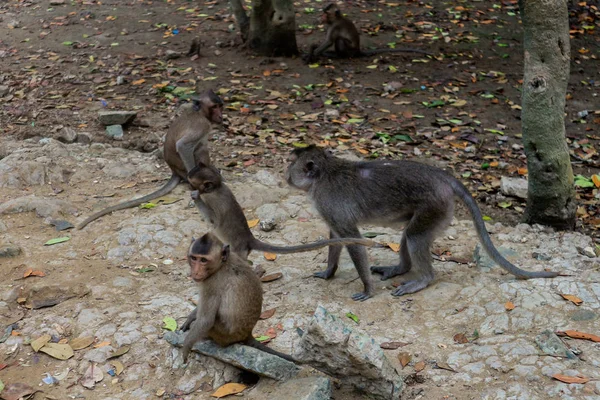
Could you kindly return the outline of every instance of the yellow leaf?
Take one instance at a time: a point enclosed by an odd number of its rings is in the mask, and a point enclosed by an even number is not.
[[[251,220],[247,220],[248,227],[251,228],[255,227],[259,222],[261,220],[257,219],[253,219]]]
[[[596,174],[595,174],[591,177],[593,182],[597,188],[600,188],[600,176]]]
[[[94,337],[81,337],[73,339],[69,342],[69,343],[71,347],[75,350],[78,350],[83,349],[91,345],[94,341]]]
[[[133,80],[132,85],[140,85],[142,84],[147,80],[143,79],[139,79],[139,80],[134,81]]]
[[[211,397],[220,398],[230,395],[240,393],[244,391],[247,387],[246,385],[238,383],[228,383],[218,388],[215,392],[211,394]]]
[[[110,341],[104,341],[102,342],[101,342],[93,346],[95,348],[99,348],[104,347],[108,345],[110,345]]]
[[[377,65],[370,65],[365,68],[369,69],[376,69],[377,67]]]
[[[389,247],[395,252],[399,252],[400,248],[400,244],[394,243],[387,243],[388,247]]]
[[[51,340],[51,336],[48,334],[46,334],[31,342],[30,344],[34,351],[37,352],[45,345]]]
[[[515,309],[515,305],[510,301],[509,301],[505,303],[505,308],[507,311],[511,311],[511,310]]]
[[[124,369],[124,365],[119,361],[115,360],[111,360],[110,363],[115,369],[115,373],[117,376],[121,374],[122,373]]]
[[[272,253],[264,252],[264,258],[269,261],[273,261],[276,260],[277,256],[276,254]]]
[[[73,349],[67,344],[47,343],[39,350],[55,358],[62,360],[66,360],[72,357],[74,353]]]
[[[564,299],[570,301],[576,305],[578,306],[582,304],[583,302],[583,300],[582,300],[576,296],[568,294],[560,294]]]

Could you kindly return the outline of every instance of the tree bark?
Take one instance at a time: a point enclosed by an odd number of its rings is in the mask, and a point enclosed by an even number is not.
[[[570,51],[567,0],[522,0],[522,16],[524,32],[524,77],[522,99],[522,124],[524,148],[527,157],[529,178],[527,205],[524,218],[526,223],[537,223],[561,229],[572,229],[575,224],[574,180],[565,136],[564,113],[566,93],[570,67]]]
[[[243,41],[246,42],[248,38],[250,22],[249,18],[242,4],[241,0],[230,0],[230,5],[233,13],[236,19],[237,25],[240,30]]]
[[[292,0],[253,0],[253,7],[250,19],[250,25],[248,39],[248,47],[260,54],[266,56],[290,56],[298,54],[295,33],[296,29],[295,18],[295,13]]]

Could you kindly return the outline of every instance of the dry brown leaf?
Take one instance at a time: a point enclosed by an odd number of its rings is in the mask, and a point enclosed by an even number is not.
[[[570,301],[576,305],[578,306],[582,304],[583,302],[583,300],[582,300],[576,296],[568,294],[560,294],[563,298],[564,299]]]
[[[94,341],[94,337],[80,337],[78,338],[72,339],[69,343],[73,350],[80,350],[85,348],[91,345]]]
[[[108,359],[115,358],[125,354],[130,350],[130,346],[123,346],[112,352],[108,357]]]
[[[88,368],[84,375],[80,381],[83,386],[89,389],[93,389],[96,383],[102,381],[103,377],[103,373],[100,367],[92,363]]]
[[[600,176],[596,175],[598,174],[593,174],[591,178],[593,182],[597,188],[600,188]]]
[[[416,363],[414,367],[414,368],[416,372],[420,372],[425,369],[425,367],[426,365],[424,361],[419,361],[421,362]]]
[[[461,344],[469,343],[469,341],[465,334],[463,333],[457,333],[459,334],[455,334],[453,337],[454,342]]]
[[[46,334],[29,343],[34,351],[37,352],[45,345],[51,340],[51,336],[48,334]]]
[[[216,398],[221,398],[226,396],[243,392],[247,387],[246,385],[238,383],[228,383],[218,388],[215,392],[210,395]]]
[[[279,279],[283,276],[281,272],[277,272],[272,274],[266,275],[261,278],[261,282],[271,282]]]
[[[23,275],[23,278],[25,278],[31,275],[33,271],[33,269],[29,268],[26,270],[25,271]]]
[[[46,274],[42,271],[38,270],[35,270],[31,272],[30,276],[44,277],[45,275]]]
[[[132,85],[140,85],[142,84],[147,80],[143,79],[138,79],[140,80],[136,80],[132,82]]]
[[[446,363],[445,362],[437,361],[436,364],[438,368],[447,370],[452,372],[456,372],[455,370]]]
[[[410,362],[412,358],[410,354],[406,352],[401,352],[398,354],[398,358],[403,369]]]
[[[387,243],[388,247],[389,247],[395,252],[399,252],[400,248],[400,244],[396,243]]]
[[[259,219],[253,219],[251,220],[247,220],[248,227],[251,228],[255,227],[260,221]]]
[[[600,336],[595,335],[574,330],[565,330],[567,331],[563,331],[555,332],[560,336],[565,336],[565,335],[571,338],[589,340],[595,342],[600,342]]]
[[[582,384],[586,383],[591,379],[581,376],[582,375],[576,376],[570,376],[559,374],[555,374],[551,376],[553,377],[553,378],[562,382],[570,384]]]
[[[23,383],[15,383],[11,384],[7,384],[4,389],[0,395],[0,398],[7,400],[19,400],[25,398],[30,395],[38,391],[30,386]]]
[[[403,347],[411,343],[407,343],[396,341],[393,342],[385,342],[380,344],[380,348],[388,350],[394,350],[398,348]]]
[[[276,312],[276,308],[272,308],[274,309],[264,310],[266,311],[262,312],[259,318],[263,320],[271,318],[275,313]]]
[[[515,309],[515,305],[510,301],[507,301],[504,306],[507,311],[513,311],[511,310]]]
[[[114,368],[115,369],[115,373],[117,376],[121,374],[122,373],[124,369],[124,365],[119,361],[115,360],[113,360],[109,362]]]
[[[269,261],[273,261],[276,260],[277,256],[275,253],[264,252],[264,258]]]
[[[43,352],[55,358],[62,360],[66,360],[72,357],[74,354],[73,350],[68,344],[46,343],[39,351]]]
[[[110,345],[111,342],[109,341],[104,341],[99,343],[98,343],[93,346],[95,348],[99,348],[104,347]]]

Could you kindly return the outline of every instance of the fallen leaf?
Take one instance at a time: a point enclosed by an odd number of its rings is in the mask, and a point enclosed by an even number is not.
[[[177,324],[176,320],[171,317],[164,317],[163,320],[163,324],[162,328],[165,329],[172,331],[175,331],[177,328]]]
[[[161,397],[166,393],[166,389],[162,388],[156,391],[155,395],[160,398]]]
[[[102,370],[96,365],[92,363],[88,368],[84,375],[80,381],[83,386],[89,389],[93,389],[96,383],[102,381],[103,377]]]
[[[4,388],[0,394],[0,397],[5,400],[19,400],[39,391],[30,386],[23,383],[14,383],[6,386]]]
[[[402,370],[410,362],[412,358],[410,354],[406,352],[401,352],[398,354],[398,358],[402,367]]]
[[[582,300],[576,296],[568,294],[560,294],[564,299],[570,301],[576,305],[578,306],[582,304],[583,302],[583,300]]]
[[[211,394],[211,397],[220,398],[230,395],[240,393],[244,391],[247,387],[246,385],[238,383],[228,383],[218,388],[215,392]]]
[[[47,246],[52,245],[68,241],[69,239],[70,241],[70,237],[61,237],[57,238],[51,239],[43,244]]]
[[[70,358],[74,355],[74,352],[70,345],[66,344],[50,343],[46,343],[39,351],[43,352],[55,358],[62,360],[66,360]]]
[[[591,178],[592,178],[592,182],[594,183],[597,188],[600,188],[600,176],[597,174],[593,174]]]
[[[136,80],[132,82],[132,85],[140,85],[142,84],[147,80],[143,79],[138,79],[140,80]]]
[[[505,308],[507,311],[511,311],[516,308],[515,307],[515,306],[511,301],[507,301],[505,304]]]
[[[69,342],[69,344],[73,350],[80,350],[85,348],[91,345],[94,341],[94,337],[80,337],[74,339]]]
[[[387,243],[388,247],[389,247],[395,252],[399,252],[400,248],[400,244],[396,243]]]
[[[469,343],[469,341],[465,334],[463,333],[457,333],[459,334],[455,334],[453,337],[454,342],[461,344]]]
[[[51,336],[48,334],[46,334],[29,343],[34,351],[37,352],[46,344],[51,340]]]
[[[385,342],[380,344],[380,348],[388,350],[394,350],[398,348],[403,347],[411,343],[398,342],[396,341],[394,342]]]
[[[351,312],[347,312],[345,316],[351,319],[356,323],[358,324],[359,323],[359,319],[358,316],[357,316]]]
[[[111,342],[109,341],[104,341],[102,342],[98,343],[92,347],[96,348],[99,348],[104,347],[110,345]]]
[[[276,260],[277,256],[276,254],[272,253],[264,252],[264,258],[269,261],[273,261]]]
[[[446,363],[444,362],[439,361],[437,362],[436,363],[437,367],[441,369],[447,370],[452,372],[456,372],[455,370]]]
[[[110,354],[107,359],[115,358],[121,356],[125,354],[130,350],[130,346],[123,346],[121,347]]]
[[[250,220],[247,220],[247,224],[249,228],[252,228],[256,226],[260,221],[259,219],[254,219]]]
[[[115,369],[115,373],[117,376],[121,374],[123,372],[124,368],[123,364],[119,361],[115,360],[110,361],[110,363]]]
[[[261,343],[267,343],[273,339],[269,336],[265,335],[260,335],[262,336],[255,337],[255,341],[256,340]]]
[[[274,309],[264,310],[266,311],[262,312],[259,318],[262,319],[262,320],[271,318],[275,313],[276,312],[276,308],[272,308]]]
[[[282,278],[283,274],[281,272],[277,272],[272,274],[266,275],[261,278],[261,282],[271,282],[279,279]]]
[[[557,335],[562,336],[567,336],[571,338],[589,340],[595,342],[600,342],[600,336],[595,335],[574,330],[565,330],[567,331],[562,331],[556,332]]]
[[[420,361],[414,365],[414,368],[416,372],[420,372],[425,369],[426,364],[425,363],[424,361]]]
[[[551,377],[562,382],[570,384],[582,384],[586,383],[590,381],[590,379],[582,376],[581,375],[577,376],[570,376],[559,374],[555,374]]]

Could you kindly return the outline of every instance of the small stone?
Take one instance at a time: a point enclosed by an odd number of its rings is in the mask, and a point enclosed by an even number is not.
[[[121,125],[110,125],[106,127],[106,133],[107,135],[115,140],[122,140],[123,138],[123,129]]]
[[[69,229],[74,228],[73,224],[65,220],[51,220],[49,225],[53,225],[57,231],[61,231]]]
[[[125,78],[122,76],[117,76],[117,77],[116,81],[117,85],[123,85],[125,82]]]
[[[548,261],[552,260],[552,258],[551,256],[544,253],[533,252],[532,255],[533,258],[540,261]]]
[[[137,112],[131,111],[100,111],[98,114],[99,121],[105,126],[116,125],[126,125],[134,120],[137,115]]]
[[[181,57],[181,53],[176,51],[170,50],[166,50],[165,55],[166,60],[177,59]]]
[[[334,109],[327,109],[325,112],[325,116],[326,116],[329,118],[337,118],[340,116],[340,112],[338,110]]]
[[[496,265],[495,261],[493,261],[481,246],[481,244],[477,244],[473,254],[473,258],[479,268],[486,268],[490,269]],[[518,253],[512,249],[501,246],[497,247],[497,249],[501,255],[508,259],[509,261],[514,262],[514,259],[518,257]]]
[[[260,229],[265,232],[269,232],[273,230],[276,226],[276,223],[274,219],[271,218],[266,220],[260,221]]]
[[[50,0],[50,5],[61,5],[65,4],[65,0]]]
[[[565,345],[561,340],[556,334],[550,330],[546,330],[539,335],[535,338],[535,342],[544,353],[552,356],[565,357],[571,359],[576,359],[575,354],[569,349]]]
[[[574,321],[587,321],[594,320],[598,318],[598,316],[595,312],[591,310],[580,309],[575,311],[570,314],[570,319]]]
[[[521,149],[521,145],[514,143],[516,144],[512,144],[512,146],[511,146],[513,150],[517,151]]]
[[[65,127],[57,134],[56,139],[61,142],[64,143],[71,143],[75,142],[77,138],[77,134],[75,130],[71,128],[67,127]]]
[[[21,25],[20,21],[16,20],[9,21],[7,25],[9,29],[16,29],[20,27]]]
[[[78,133],[76,139],[77,143],[88,144],[90,144],[92,141],[91,135],[88,133]]]
[[[589,246],[586,247],[582,249],[584,250],[582,251],[583,255],[584,255],[591,258],[595,258],[596,256],[596,254],[593,248]]]
[[[8,243],[10,244],[0,244],[0,258],[4,257],[5,258],[18,256],[21,252],[21,248],[19,246],[12,244]]]
[[[527,199],[528,187],[528,182],[526,179],[518,178],[512,178],[503,176],[501,179],[501,185],[500,187],[502,194],[523,199]]]
[[[5,85],[0,85],[0,97],[3,97],[9,93],[9,87]]]
[[[397,81],[393,81],[384,86],[384,91],[390,93],[395,91],[398,90],[403,87],[403,83]]]

